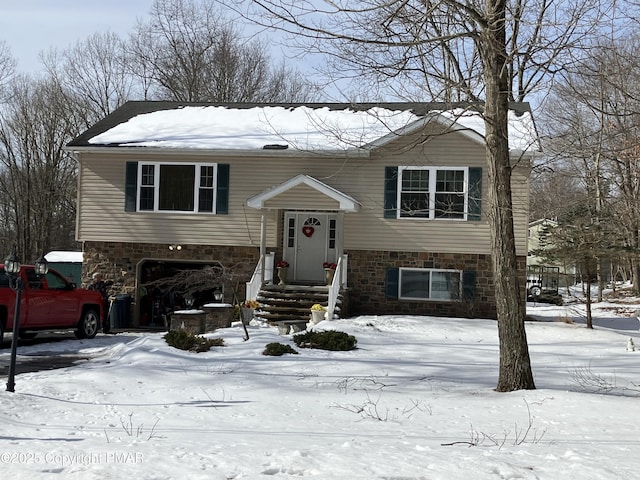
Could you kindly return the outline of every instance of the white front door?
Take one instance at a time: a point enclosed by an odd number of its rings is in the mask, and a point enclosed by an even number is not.
[[[291,281],[303,282],[324,283],[325,276],[323,268],[323,262],[335,262],[337,258],[338,226],[338,215],[324,212],[286,212],[284,228],[284,257],[290,264],[289,274]]]

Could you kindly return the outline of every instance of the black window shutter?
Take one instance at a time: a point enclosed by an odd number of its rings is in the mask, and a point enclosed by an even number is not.
[[[218,164],[217,179],[217,183],[216,187],[217,191],[216,196],[216,214],[228,214],[229,180],[229,176],[230,164]]]
[[[385,284],[386,298],[399,298],[399,268],[388,268],[386,272]]]
[[[384,201],[384,218],[397,218],[397,201],[398,167],[385,167]]]
[[[473,300],[475,296],[476,280],[476,271],[463,271],[462,278],[462,290],[463,300],[468,301]]]
[[[137,179],[138,167],[138,162],[126,162],[125,181],[125,212],[135,212],[136,210]]]
[[[482,167],[470,167],[469,172],[468,214],[466,218],[470,221],[480,221],[481,219],[482,182]]]

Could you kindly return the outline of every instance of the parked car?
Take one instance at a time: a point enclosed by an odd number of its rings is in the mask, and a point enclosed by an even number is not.
[[[19,274],[23,286],[20,309],[19,334],[21,338],[34,338],[39,331],[52,330],[73,330],[78,338],[94,338],[105,320],[105,314],[102,297],[99,292],[79,288],[54,269],[50,269],[46,275],[37,275],[34,266],[22,265]],[[12,331],[15,312],[16,292],[11,288],[9,276],[5,270],[4,265],[0,265],[0,343],[6,331]]]

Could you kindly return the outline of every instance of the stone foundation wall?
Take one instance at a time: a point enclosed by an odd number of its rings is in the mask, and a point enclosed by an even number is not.
[[[114,282],[110,291],[111,295],[120,294],[130,294],[135,300],[136,296],[138,264],[145,259],[186,262],[193,261],[216,261],[226,267],[233,267],[234,277],[231,282],[238,285],[238,295],[243,301],[245,282],[249,280],[259,259],[259,249],[254,247],[207,246],[199,245],[183,245],[181,250],[169,250],[167,243],[157,244],[146,244],[115,242],[100,242],[86,241],[83,246],[83,260],[82,285],[86,286],[91,282],[92,274],[98,271],[102,273],[104,280]],[[231,288],[224,288],[224,302],[233,302],[233,293]],[[131,315],[137,325],[135,305]]]
[[[349,255],[348,266],[348,302],[345,306],[349,316],[369,314],[398,314],[490,318],[496,318],[496,307],[491,268],[491,257],[487,255],[475,255],[422,252],[360,251],[344,251]],[[250,278],[259,259],[259,249],[254,247],[234,247],[222,246],[182,245],[182,250],[169,251],[167,244],[146,244],[111,242],[84,242],[83,285],[90,283],[93,272],[100,271],[105,279],[113,281],[112,294],[130,294],[135,300],[137,265],[144,259],[175,261],[217,261],[226,266],[236,266],[234,282],[238,283],[240,300],[244,299],[244,285]],[[475,298],[473,302],[410,301],[386,297],[385,279],[387,269],[395,267],[450,269],[476,272]],[[524,300],[526,257],[518,257]],[[226,288],[224,302],[233,302],[231,289]],[[281,258],[280,249],[276,249],[276,259]]]
[[[111,280],[126,284],[125,288],[131,288],[135,286],[135,274],[136,266],[142,259],[151,259],[173,261],[217,261],[226,266],[237,266],[240,270],[252,273],[259,258],[259,249],[254,247],[207,246],[199,245],[182,245],[181,251],[169,250],[166,243],[158,244],[147,244],[112,242],[100,242],[86,241],[83,246],[84,257],[82,284],[89,284],[92,274],[97,271],[101,272],[105,280]],[[124,283],[121,277],[126,277]]]
[[[475,255],[423,252],[357,251],[349,251],[348,270],[349,300],[349,315],[380,314],[403,314],[445,316],[479,318],[496,318],[497,314],[492,275],[491,257],[487,255]],[[475,299],[471,302],[412,301],[386,297],[385,279],[387,268],[421,268],[450,269],[476,272]],[[526,257],[518,258],[524,296]]]

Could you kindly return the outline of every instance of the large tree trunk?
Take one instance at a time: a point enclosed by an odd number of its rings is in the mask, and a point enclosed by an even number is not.
[[[632,290],[635,295],[640,294],[640,262],[637,258],[631,257],[631,269]],[[638,228],[635,228],[633,232],[633,247],[635,251],[640,251],[640,235],[638,232]]]
[[[603,266],[603,261],[600,257],[596,257],[596,275],[598,288],[597,293],[597,302],[602,302],[603,300],[604,281]]]
[[[496,390],[502,392],[535,388],[529,355],[525,327],[525,309],[519,280],[514,231],[511,186],[511,164],[508,137],[508,93],[509,89],[505,36],[505,0],[486,0],[488,22],[483,31],[482,50],[486,84],[486,97],[485,116],[489,189],[491,241],[500,351],[499,379]]]
[[[588,271],[586,281],[586,286],[587,286],[585,294],[586,316],[586,325],[588,329],[593,329],[592,305],[591,288],[591,273],[592,272]]]
[[[632,272],[631,280],[632,282],[632,293],[636,295],[640,294],[640,262],[636,259],[632,259],[631,262],[632,268],[631,266]]]

